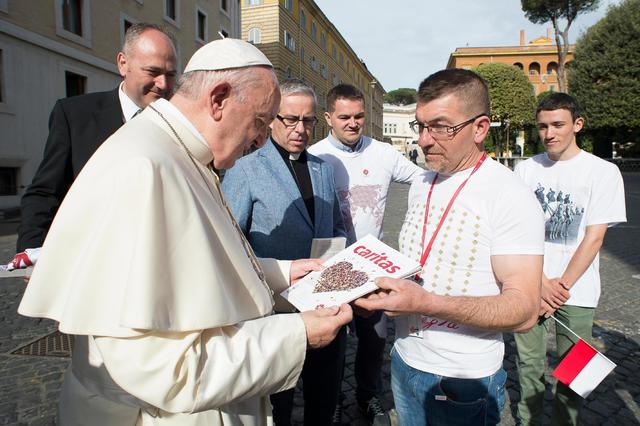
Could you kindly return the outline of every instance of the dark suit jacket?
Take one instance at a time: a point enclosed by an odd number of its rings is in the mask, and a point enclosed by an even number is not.
[[[229,206],[257,256],[289,260],[309,257],[312,239],[342,236],[347,236],[334,186],[333,169],[330,164],[307,152],[307,162],[314,195],[314,221],[313,224],[294,178],[270,138],[262,148],[238,160],[232,168],[226,171],[222,184],[222,189]]]
[[[95,93],[57,100],[49,119],[49,133],[44,150],[43,159],[38,168],[31,184],[24,193],[21,203],[22,222],[19,231],[17,249],[19,253],[27,248],[33,248],[42,246],[51,223],[62,201],[73,181],[84,165],[100,145],[123,124],[123,115],[118,96],[118,88],[112,91]]]

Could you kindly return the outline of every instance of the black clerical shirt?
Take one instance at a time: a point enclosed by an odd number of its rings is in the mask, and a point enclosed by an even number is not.
[[[314,223],[314,200],[313,189],[308,167],[307,162],[307,153],[305,149],[296,160],[291,158],[290,153],[273,140],[272,142],[278,151],[296,183],[311,219],[311,222]]]

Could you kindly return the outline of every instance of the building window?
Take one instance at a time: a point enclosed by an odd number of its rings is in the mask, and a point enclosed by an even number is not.
[[[556,85],[550,85],[549,87],[549,91],[551,92],[555,92],[556,87],[554,86]]]
[[[229,9],[228,6],[228,0],[220,0],[220,9],[224,12],[228,14]]]
[[[218,33],[221,37],[222,38],[227,38],[229,37],[229,33],[228,32],[224,27],[220,26]]]
[[[70,71],[65,71],[66,96],[69,97],[85,94],[86,92],[86,84],[87,80],[86,76],[81,75]]]
[[[326,34],[323,30],[321,33],[321,45],[324,50],[326,50],[327,46],[327,39]]]
[[[206,42],[208,37],[207,36],[208,31],[207,24],[207,16],[204,12],[199,9],[196,9],[196,40],[202,42]]]
[[[258,28],[250,28],[248,32],[248,42],[253,44],[257,44],[261,43],[261,30]]]
[[[546,73],[549,75],[553,74],[557,74],[557,63],[555,62],[550,62],[547,66],[547,68]]]
[[[3,196],[17,195],[18,191],[17,185],[18,181],[18,173],[19,169],[14,167],[0,167],[0,195]]]
[[[340,52],[339,57],[339,61],[341,66],[344,66],[344,57],[342,52]]]
[[[285,0],[285,7],[288,11],[293,12],[293,0]]]
[[[126,33],[126,32],[133,24],[138,22],[137,20],[130,17],[122,13],[120,13],[120,35],[121,45],[123,44]]]
[[[303,46],[301,46],[300,51],[300,55],[301,63],[305,63],[305,50]]]
[[[180,0],[164,0],[164,10],[163,8],[164,19],[173,25],[179,28],[180,14]]]
[[[307,21],[306,20],[306,15],[303,9],[300,9],[300,26],[304,29],[306,30]]]
[[[56,35],[90,48],[91,46],[91,31],[90,0],[55,0]]]
[[[292,77],[292,71],[290,67],[287,67],[286,73],[285,75],[287,79],[293,78]]]
[[[518,62],[514,63],[513,65],[517,67],[521,70],[523,70],[523,64]]]
[[[284,43],[286,48],[292,51],[295,51],[295,41],[291,34],[285,30],[284,33]]]
[[[311,26],[311,36],[314,41],[316,40],[317,34],[317,25],[315,21],[312,21]]]
[[[177,21],[177,9],[176,0],[165,0],[165,16],[175,21]]]
[[[124,19],[122,24],[123,26],[123,30],[125,34],[128,30],[133,24],[134,23],[126,19]]]
[[[251,6],[260,5],[262,0],[245,0],[245,5],[247,6]]]
[[[529,74],[532,76],[541,74],[540,73],[540,67],[539,63],[535,62],[532,62],[529,66]]]
[[[335,61],[337,58],[337,49],[335,45],[336,44],[332,44],[332,56]]]
[[[310,63],[312,70],[316,71],[317,67],[317,61],[315,56],[312,56]]]
[[[62,0],[62,23],[63,29],[82,37],[83,33],[82,16],[83,0]]]
[[[320,67],[320,72],[322,77],[326,79],[328,78],[328,74],[327,67],[323,64],[321,64]]]

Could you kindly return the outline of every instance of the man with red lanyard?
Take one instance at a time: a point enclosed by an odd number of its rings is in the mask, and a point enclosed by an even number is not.
[[[526,331],[535,324],[539,307],[544,231],[543,219],[535,197],[510,170],[487,157],[482,145],[490,126],[488,88],[480,76],[468,70],[448,69],[429,76],[419,86],[416,119],[411,125],[418,135],[429,171],[413,182],[409,195],[408,209],[399,239],[400,251],[421,262],[423,267],[416,281],[384,278],[377,280],[380,292],[356,301],[356,305],[368,310],[383,310],[396,317],[396,340],[391,356],[392,387],[399,423],[404,426],[421,425],[479,425],[499,423],[504,401],[505,372],[502,367],[504,351],[501,331]]]

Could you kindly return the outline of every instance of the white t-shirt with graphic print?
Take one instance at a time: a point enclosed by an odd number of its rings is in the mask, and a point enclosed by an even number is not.
[[[542,214],[533,195],[511,171],[488,157],[461,191],[448,214],[442,227],[436,238],[421,274],[424,289],[439,295],[462,296],[488,296],[500,294],[500,287],[495,278],[491,264],[491,256],[504,255],[542,255],[544,242]],[[504,349],[501,333],[471,327],[428,316],[422,316],[422,338],[409,334],[410,321],[406,316],[396,319],[397,340],[394,347],[403,360],[410,366],[419,370],[449,377],[464,378],[481,378],[495,373],[502,365]],[[423,179],[415,180],[409,192],[408,210],[399,238],[400,252],[419,261],[423,251],[436,228],[446,207],[460,184],[470,175],[473,167],[451,175],[440,174],[432,193],[424,243],[422,237],[426,203],[434,172],[427,172]]]
[[[407,159],[391,145],[363,136],[355,151],[350,151],[338,148],[339,143],[331,135],[308,148],[308,152],[333,165],[335,185],[343,216],[349,237],[349,244],[369,234],[381,240],[382,234],[382,228],[388,189],[391,182],[411,183],[414,177],[421,174],[425,171]]]
[[[605,224],[611,226],[626,221],[626,216],[623,179],[617,166],[582,150],[575,157],[564,161],[551,161],[545,152],[519,164],[514,170],[536,196],[545,216],[545,240],[544,273],[548,278],[561,277],[584,236],[586,227],[590,225]],[[597,307],[601,289],[599,270],[599,253],[594,260],[570,290],[571,296],[565,304],[574,306],[589,307]]]

